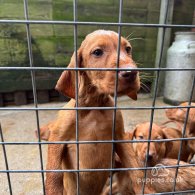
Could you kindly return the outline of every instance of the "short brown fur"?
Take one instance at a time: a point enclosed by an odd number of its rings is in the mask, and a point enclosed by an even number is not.
[[[112,31],[106,31],[100,30],[89,34],[83,42],[77,53],[78,67],[87,68],[116,68],[118,35]],[[112,71],[78,71],[79,86],[78,97],[78,106],[81,107],[114,107],[113,98],[109,95],[114,93],[116,72]],[[112,140],[112,122],[113,110],[78,110],[78,141]],[[98,144],[79,144],[79,169],[93,169],[110,168],[112,145],[107,143],[100,143]],[[52,170],[56,169],[60,170],[77,169],[76,144],[52,144],[48,146],[48,156],[47,169]],[[55,121],[50,127],[49,141],[76,141],[76,110],[62,110]],[[46,175],[46,191],[47,195],[72,195],[76,194],[76,173],[71,173],[67,172],[63,173],[48,172]],[[94,195],[99,195],[108,177],[109,172],[79,172],[79,191],[81,195],[93,194]],[[64,108],[75,108],[75,71],[64,71],[59,80],[56,87],[58,91],[72,98]],[[128,72],[120,71],[117,92],[122,95],[126,94],[133,99],[136,99],[140,84],[139,81],[139,76],[137,72],[132,74],[129,79],[123,77]],[[120,158],[123,166],[128,167],[136,166],[137,162],[132,147],[127,147],[123,144],[116,144],[116,152]],[[127,47],[132,48],[127,40],[121,37],[121,46],[119,68],[135,68],[136,66],[132,58],[131,54],[126,51]],[[116,125],[115,138],[120,140],[123,139],[124,127],[121,112],[117,109],[116,116]],[[135,177],[143,177],[142,171],[136,171],[128,175],[129,179],[132,180],[132,188],[135,194],[141,193],[141,186],[135,182]],[[75,68],[75,56],[74,54],[68,68]],[[94,55],[97,49],[103,50],[103,55],[99,56]],[[146,187],[146,191],[154,192]]]
[[[148,165],[150,166],[154,166],[159,163],[159,161],[163,158],[169,158],[178,159],[178,157],[181,141],[171,141],[165,142],[161,141],[163,142],[151,142],[150,145],[149,152]],[[182,132],[174,128],[166,127],[168,128],[162,128],[156,124],[154,122],[152,125],[151,138],[151,140],[166,139],[174,139],[181,138],[182,136]],[[142,139],[146,140],[149,138],[149,134],[150,124],[148,121],[147,123],[143,123],[136,126],[135,130],[133,132],[133,139],[141,140]],[[133,143],[133,147],[136,154],[139,158],[141,164],[144,164],[146,157],[148,145],[149,144],[145,142],[141,142],[139,143]],[[182,141],[182,150],[181,154],[180,159],[187,162],[191,154],[191,150],[188,146],[186,141]]]

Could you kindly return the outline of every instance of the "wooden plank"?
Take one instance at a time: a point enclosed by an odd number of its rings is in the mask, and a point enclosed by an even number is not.
[[[3,107],[4,105],[3,100],[3,96],[1,92],[0,95],[0,107]]]
[[[3,98],[5,103],[6,102],[13,102],[14,100],[13,93],[4,93]]]
[[[39,90],[41,91],[37,91],[37,95],[38,103],[45,103],[49,102],[49,95],[48,90]]]
[[[14,93],[14,101],[15,105],[23,105],[27,104],[27,99],[25,91],[18,91]]]

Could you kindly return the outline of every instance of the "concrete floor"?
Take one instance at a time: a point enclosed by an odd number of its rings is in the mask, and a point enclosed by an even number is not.
[[[37,141],[34,131],[36,128],[36,116],[35,111],[0,111],[0,121],[2,126],[4,139],[7,142],[32,142]],[[39,147],[36,145],[6,145],[6,149],[8,160],[10,170],[40,170],[40,166]],[[42,182],[40,173],[10,173],[12,189],[14,195],[37,195],[42,194]],[[136,124],[150,120],[151,110],[126,110],[122,111],[124,119],[126,131],[132,130]],[[118,102],[118,106],[124,107],[129,106],[152,106],[152,99],[147,95],[139,94],[138,101],[133,101],[125,97],[120,98]],[[57,111],[39,111],[39,117],[41,125],[46,123],[54,118],[55,118]],[[7,175],[4,173],[0,173],[0,195],[9,195],[9,190],[7,180]],[[160,123],[166,120],[164,110],[155,110],[154,115],[154,122]],[[62,107],[64,103],[48,103],[39,105],[41,107],[47,107],[45,108],[54,107]],[[0,170],[5,170],[5,165],[3,152],[0,146]],[[42,144],[43,161],[45,169],[47,155],[46,152],[47,146]],[[167,105],[162,100],[162,98],[158,98],[156,101],[156,105],[161,106]],[[33,105],[28,105],[27,107],[33,107]],[[25,107],[27,106],[20,106]]]

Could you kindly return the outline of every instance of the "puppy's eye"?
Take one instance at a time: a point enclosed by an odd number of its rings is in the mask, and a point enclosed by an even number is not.
[[[138,136],[139,139],[143,139],[143,136]]]
[[[103,50],[99,49],[97,49],[93,51],[92,54],[98,57],[102,56],[103,54]]]
[[[127,54],[131,54],[132,49],[131,48],[130,46],[127,46],[125,49],[127,53]]]

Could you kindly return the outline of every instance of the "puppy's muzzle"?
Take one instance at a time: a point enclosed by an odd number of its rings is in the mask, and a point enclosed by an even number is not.
[[[135,81],[138,73],[139,72],[135,70],[129,71],[131,70],[127,71],[120,71],[119,73],[119,77],[122,79],[127,80],[125,81],[131,82]]]
[[[153,159],[153,155],[152,154],[148,154],[148,161],[154,160]]]

